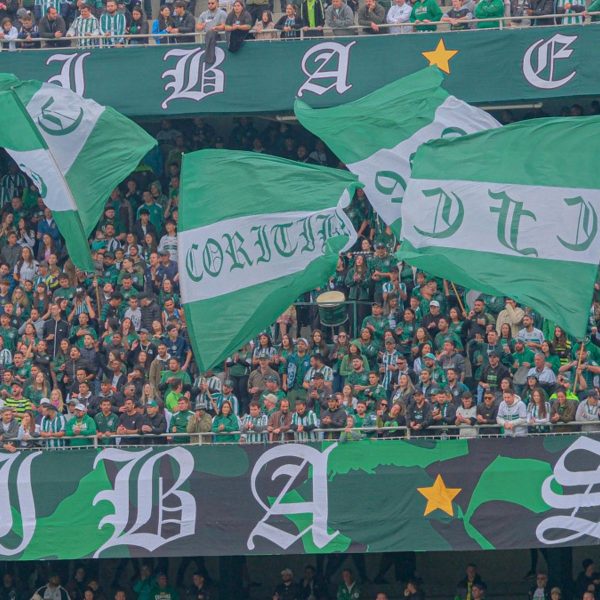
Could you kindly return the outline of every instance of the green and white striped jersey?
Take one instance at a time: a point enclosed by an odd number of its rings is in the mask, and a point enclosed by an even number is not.
[[[317,439],[316,433],[313,431],[318,425],[318,420],[315,414],[312,410],[307,410],[301,417],[296,411],[292,416],[292,428],[294,431],[296,441],[311,441]],[[296,429],[298,425],[301,425],[305,428],[310,428],[310,431],[304,431],[300,432]]]
[[[98,19],[93,16],[86,18],[79,16],[73,21],[66,35],[69,37],[97,36],[100,34]],[[82,39],[77,42],[78,47],[82,48],[97,47],[99,44],[97,39]]]
[[[64,415],[56,415],[55,419],[50,419],[46,416],[42,418],[41,425],[41,432],[47,432],[56,433],[61,431],[65,431],[66,423]],[[49,439],[45,440],[45,445],[49,448],[65,447],[65,440],[61,438],[59,439]]]
[[[583,17],[581,12],[577,12],[571,9],[567,9],[569,10],[565,10],[565,16],[559,21],[562,21],[562,24],[579,24],[583,23]],[[569,3],[573,6],[581,6],[585,8],[585,4],[584,0],[556,0],[555,7],[555,12],[558,12],[558,8],[564,8],[565,4]]]
[[[249,414],[247,414],[242,417],[241,421],[242,439],[248,443],[261,443],[266,441],[266,430],[268,422],[267,415],[261,414],[257,417],[253,417]],[[246,428],[248,424],[252,424],[252,430],[247,430]]]
[[[124,14],[120,12],[111,13],[105,12],[101,15],[99,23],[100,31],[102,35],[110,34],[110,37],[105,38],[102,42],[102,46],[113,46],[116,44],[123,44],[124,40],[123,36],[126,30],[126,19]]]

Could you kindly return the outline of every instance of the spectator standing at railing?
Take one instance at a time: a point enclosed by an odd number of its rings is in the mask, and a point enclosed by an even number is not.
[[[267,31],[274,29],[273,15],[269,9],[262,11],[260,18],[254,25],[255,39],[259,39],[263,40],[268,39],[277,39],[278,35],[276,31]],[[261,144],[260,139],[257,138]]]
[[[194,40],[193,36],[183,35],[193,33],[196,27],[196,23],[193,15],[186,10],[186,3],[181,0],[174,3],[174,13],[171,18],[171,24],[166,27],[166,31],[171,34],[183,34],[172,38],[177,43],[192,43]]]
[[[385,23],[385,10],[382,6],[378,4],[377,0],[366,0],[364,5],[358,10],[358,24],[364,27],[363,32],[369,34],[375,34],[384,32],[386,30],[379,27],[381,24]],[[379,285],[379,292],[381,287],[381,282],[378,275],[376,281]],[[377,248],[381,246],[386,247],[378,243]],[[376,274],[373,272],[372,278]],[[378,298],[377,294],[375,297]]]
[[[253,24],[252,16],[245,8],[242,0],[234,0],[233,8],[228,15],[225,24],[225,30],[227,33],[228,48],[230,52],[235,52],[239,51]]]
[[[535,433],[547,433],[550,429],[550,405],[547,401],[547,396],[543,389],[538,387],[533,392],[531,401],[527,407],[527,417],[529,425],[529,431]]]
[[[450,391],[446,389],[437,389],[434,398],[432,405],[432,419],[434,425],[454,425],[456,418],[456,408],[451,401],[452,399],[452,395]]]
[[[318,425],[318,421],[317,417],[313,411],[307,408],[306,402],[303,400],[299,400],[296,404],[295,411],[292,416],[291,429],[294,433],[295,440],[300,442],[313,441],[317,439],[314,431]]]
[[[96,428],[97,436],[101,445],[109,445],[117,429],[119,422],[119,417],[116,413],[110,398],[104,397],[100,402],[100,411],[94,417]]]
[[[354,14],[350,6],[341,0],[332,0],[331,5],[328,6],[325,11],[325,26],[333,30],[333,34],[337,36],[352,35],[356,32],[348,28],[354,25]],[[348,278],[346,281],[346,285],[348,285]]]
[[[136,6],[131,10],[132,18],[126,32],[131,35],[141,35],[148,34],[149,30],[148,21],[141,7]],[[127,41],[131,45],[139,45],[148,44],[148,37],[144,37],[142,38],[132,38]]]
[[[327,400],[327,409],[321,413],[320,420],[320,427],[323,429],[340,429],[344,428],[346,424],[347,414],[345,410],[339,406],[338,398],[334,395],[330,395]],[[339,438],[340,432],[331,432],[326,434],[327,439],[335,439]]]
[[[240,430],[240,423],[238,417],[233,414],[231,404],[228,402],[224,402],[221,407],[219,414],[214,417],[212,425],[212,432],[216,434],[214,438],[214,442],[234,442],[239,441],[239,435],[231,435],[231,432],[236,432]]]
[[[275,25],[275,28],[281,31],[280,37],[283,39],[292,39],[299,38],[301,29],[304,27],[305,23],[296,13],[296,6],[293,4],[287,4],[284,15],[279,19]]]
[[[304,23],[304,27],[305,37],[319,37],[323,36],[323,28],[325,24],[325,9],[322,0],[301,0],[299,16]]]
[[[555,0],[529,0],[529,7],[527,10],[528,15],[532,16],[531,23],[532,26],[536,26],[555,25],[555,18],[542,18],[546,15],[551,15],[559,12],[558,6],[555,6]],[[581,11],[583,11],[585,7],[581,7]],[[564,10],[564,0],[563,1],[563,12]]]
[[[394,0],[394,2],[388,11],[386,18],[386,22],[389,24],[405,24],[410,22],[410,18],[412,11],[412,5],[406,2],[406,0]],[[395,34],[402,33],[409,33],[413,30],[411,24],[397,27],[390,27],[388,31]]]
[[[477,429],[475,426],[477,423],[477,409],[474,404],[472,396],[470,392],[466,392],[462,395],[461,404],[456,410],[456,416],[455,423],[459,428],[459,438],[472,438],[477,437]]]
[[[472,19],[472,14],[468,7],[463,5],[463,0],[452,0],[452,6],[440,20],[443,22],[449,23],[451,30],[462,30],[469,29],[470,25],[467,21]]]
[[[75,414],[75,418],[71,419],[66,425],[65,432],[66,436],[70,437],[79,436],[91,436],[96,434],[96,423],[87,413],[86,407],[81,403],[77,403],[74,410]],[[87,439],[69,439],[69,445],[73,447],[86,446],[91,444],[93,440]]]
[[[181,396],[178,401],[177,409],[172,416],[169,425],[169,431],[172,433],[183,433],[187,432],[187,427],[190,420],[195,414],[190,409],[190,400],[185,396]],[[190,439],[188,436],[175,436],[171,438],[173,443],[188,443]]]
[[[413,398],[414,400],[408,408],[406,419],[411,435],[422,435],[425,431],[432,423],[431,405],[426,400],[425,396],[422,390],[418,389],[414,393]]]
[[[105,10],[102,14],[99,21],[100,34],[106,38],[102,43],[105,46],[119,46],[124,44],[124,38],[123,36],[126,32],[126,20],[125,15],[117,10],[117,4],[116,0],[107,0]]]
[[[560,425],[574,422],[578,405],[578,401],[576,397],[572,398],[568,398],[566,388],[561,386],[556,390],[554,400],[551,407],[550,420],[554,426],[553,431],[563,432],[574,431],[572,427],[567,427]]]
[[[11,408],[3,405],[0,409],[0,444],[7,450],[6,445],[14,446],[18,436],[20,426],[18,421],[14,418],[14,414]]]
[[[98,39],[91,39],[93,35],[95,38],[100,35],[100,31],[98,19],[92,15],[90,6],[86,4],[81,4],[79,8],[80,15],[76,17],[66,33],[66,37],[74,37],[85,38],[77,40],[76,45],[80,48],[88,48],[98,46]]]
[[[505,437],[522,437],[527,435],[527,410],[524,402],[518,399],[512,390],[508,390],[503,393],[503,399],[499,405],[497,417],[497,423],[503,428]]]
[[[268,419],[267,415],[262,413],[260,405],[258,402],[252,401],[249,406],[249,412],[242,417],[240,430],[242,431],[241,441],[249,443],[258,443],[267,441],[266,434],[268,423]]]
[[[16,40],[18,37],[18,29],[13,24],[11,17],[4,17],[0,23],[0,48],[12,51],[16,50]]]
[[[590,422],[590,424],[581,425],[581,430],[584,432],[600,431],[599,412],[599,395],[597,390],[592,389],[587,392],[587,398],[579,403],[576,413],[575,421]]]
[[[160,412],[158,403],[154,400],[149,400],[145,406],[145,412],[141,427],[141,432],[146,435],[151,436],[158,436],[167,432],[167,422],[164,414]],[[162,437],[150,437],[143,440],[147,444],[163,444],[167,441]],[[186,431],[189,429],[189,422]]]
[[[19,41],[18,46],[19,48],[24,49],[41,48],[40,35],[38,27],[34,22],[32,14],[29,11],[21,20],[21,27],[18,36]]]
[[[66,420],[64,416],[57,414],[57,408],[51,404],[45,407],[46,414],[42,418],[40,425],[41,428],[40,435],[42,439],[46,439],[45,444],[47,448],[57,448],[65,446],[65,441],[62,439],[65,434]]]
[[[413,5],[410,21],[419,25],[415,25],[415,31],[435,31],[437,28],[436,22],[439,22],[443,14],[436,0],[417,0]]]

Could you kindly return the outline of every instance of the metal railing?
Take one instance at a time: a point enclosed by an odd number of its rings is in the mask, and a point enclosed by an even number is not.
[[[570,19],[581,19],[580,25],[591,25],[597,23],[590,18],[600,16],[600,11],[594,12],[570,13],[557,13],[549,15],[539,15],[508,16],[479,19],[460,20],[460,28],[453,29],[448,20],[431,23],[385,23],[377,26],[384,31],[379,35],[418,35],[443,31],[448,33],[480,31],[479,24],[494,23],[497,27],[487,27],[488,30],[497,29],[501,30],[523,27],[545,27],[549,25],[570,26],[574,24],[566,22]],[[144,34],[66,36],[59,38],[37,38],[28,42],[41,42],[43,49],[61,47],[67,48],[66,42],[74,42],[73,49],[141,47],[172,42],[180,44],[204,43],[205,32],[177,33],[150,33]],[[292,42],[296,40],[330,38],[351,35],[372,35],[368,25],[354,25],[336,29],[327,26],[320,29],[318,36],[313,34],[316,29],[304,28],[298,30],[298,37],[290,38],[278,37],[281,32],[277,29],[267,29],[260,32],[252,29],[248,33],[266,36],[255,39],[248,38],[247,42]],[[41,48],[21,48],[23,40],[1,41],[0,49],[9,51],[8,44],[16,44],[16,51],[35,51]],[[409,31],[412,27],[435,26],[434,31]],[[149,42],[141,44],[134,41],[142,39]],[[122,40],[126,43],[115,43],[114,39]],[[399,28],[403,30],[400,32],[390,31]],[[86,42],[78,45],[77,42]]]
[[[190,446],[209,444],[224,445],[238,444],[257,445],[275,445],[291,443],[307,443],[332,440],[337,441],[342,433],[359,434],[361,439],[351,439],[346,441],[376,440],[381,441],[420,439],[439,440],[485,438],[500,438],[513,437],[503,434],[501,424],[476,424],[472,425],[431,425],[417,433],[413,432],[409,426],[377,426],[346,428],[316,428],[311,431],[310,439],[304,439],[291,430],[283,434],[278,434],[281,439],[273,439],[269,432],[258,433],[250,431],[188,433],[184,432],[157,434],[124,434],[112,433],[109,439],[95,435],[34,438],[36,445],[32,447],[20,447],[17,439],[0,441],[0,452],[8,444],[13,445],[16,451],[39,450],[76,450],[93,448],[100,449],[111,446],[138,448],[151,446],[172,444]],[[527,436],[537,436],[552,437],[577,434],[600,433],[600,419],[597,423],[592,421],[576,421],[564,423],[540,425],[549,431],[535,431],[536,425],[528,425]],[[60,440],[64,445],[50,446],[44,442],[49,440],[53,442]],[[246,436],[258,436],[264,438],[249,440]],[[475,435],[464,435],[466,430],[474,431]],[[68,445],[71,440],[78,442],[77,445]],[[578,431],[583,426],[590,429]],[[230,442],[221,438],[231,438]],[[78,444],[87,441],[87,444]]]

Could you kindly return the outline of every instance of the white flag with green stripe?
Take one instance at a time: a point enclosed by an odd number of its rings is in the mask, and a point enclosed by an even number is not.
[[[55,85],[32,81],[21,82],[12,75],[0,74],[0,89],[13,89],[30,117],[50,152],[70,191],[86,236],[91,234],[102,214],[106,203],[113,189],[136,168],[141,160],[157,142],[136,124],[113,109],[84,98],[69,90]],[[82,256],[70,255],[75,264],[82,261]],[[64,238],[68,239],[70,230],[60,230]],[[11,127],[11,121],[3,120],[3,128]],[[35,170],[35,165],[29,165],[30,169]]]
[[[384,222],[399,236],[401,227],[401,207],[406,187],[411,174],[411,164],[414,154],[421,144],[437,138],[451,138],[501,126],[494,118],[482,110],[471,106],[449,94],[441,87],[443,75],[437,68],[428,67],[385,86],[355,101],[329,108],[313,109],[297,98],[294,107],[297,118],[304,127],[322,139],[331,149],[364,184],[367,197]]]
[[[14,91],[0,92],[0,109],[3,116],[3,125],[0,129],[0,146],[4,147],[22,171],[28,175],[37,187],[44,202],[52,211],[57,225],[62,232],[69,232],[65,236],[68,253],[82,269],[93,271],[94,267],[85,233],[78,215],[76,204],[68,185],[52,154]]]
[[[600,255],[598,220],[600,212],[600,183],[597,160],[600,149],[600,117],[531,120],[450,141],[436,141],[421,147],[416,156],[403,207],[403,239],[399,257],[412,265],[465,286],[492,294],[509,296],[535,309],[578,338],[584,337]],[[570,159],[573,155],[578,157],[575,164]]]
[[[357,235],[343,208],[348,206],[358,184],[356,177],[347,172],[294,162],[257,153],[222,150],[203,150],[184,155],[181,180],[178,243],[181,289],[187,325],[197,362],[202,371],[212,367],[237,350],[270,324],[304,292],[326,284],[328,277],[334,273],[338,254],[356,243]]]

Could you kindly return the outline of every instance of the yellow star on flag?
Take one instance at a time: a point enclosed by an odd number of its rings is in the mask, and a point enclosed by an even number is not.
[[[451,58],[455,56],[458,52],[457,50],[447,50],[443,39],[440,39],[435,50],[422,52],[422,54],[429,62],[429,66],[435,65],[443,71],[448,74],[450,73],[450,69],[449,62]]]
[[[439,473],[432,487],[417,488],[417,491],[427,499],[427,503],[424,514],[424,517],[438,508],[450,516],[454,515],[453,511],[452,500],[463,490],[460,488],[447,488],[440,474]]]

